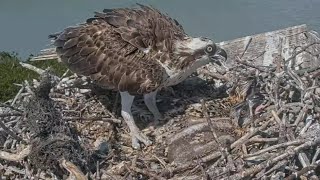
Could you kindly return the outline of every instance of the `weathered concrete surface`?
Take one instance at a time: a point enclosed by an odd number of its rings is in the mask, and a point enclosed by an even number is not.
[[[251,62],[255,65],[269,66],[275,63],[274,61],[279,54],[282,58],[287,59],[302,48],[307,45],[314,42],[320,42],[320,39],[313,35],[314,31],[309,31],[306,25],[303,24],[275,31],[263,33],[255,35],[236,39],[219,43],[223,47],[225,48],[228,54],[228,64],[231,65],[237,58],[237,56],[244,60]],[[292,62],[295,69],[299,68],[295,65],[303,64],[301,66],[302,68],[320,65],[319,56],[312,56],[320,53],[320,44],[315,44],[317,45],[312,46],[307,49],[312,54],[304,52],[298,55]]]

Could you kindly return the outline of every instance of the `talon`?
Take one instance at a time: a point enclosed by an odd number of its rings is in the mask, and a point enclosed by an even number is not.
[[[153,143],[147,138],[147,136],[142,133],[141,132],[136,125],[134,121],[133,116],[131,112],[131,108],[134,98],[135,97],[126,92],[120,92],[121,98],[122,109],[121,114],[123,118],[128,126],[129,127],[132,140],[132,147],[135,149],[140,149],[140,145],[139,142],[141,142],[145,144],[147,146]]]
[[[135,149],[140,149],[141,147],[140,148],[140,143],[138,142],[142,142],[142,143],[146,145],[144,146],[148,146],[152,144],[152,141],[149,140],[147,136],[139,132],[136,132],[131,134],[132,138],[132,147]]]

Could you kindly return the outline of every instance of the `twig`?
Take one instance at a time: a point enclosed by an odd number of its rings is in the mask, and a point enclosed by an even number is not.
[[[88,179],[78,167],[71,162],[64,159],[63,159],[59,161],[61,162],[60,163],[70,174],[68,179],[71,179],[76,178],[78,180],[86,180]]]
[[[286,63],[293,59],[298,55],[302,53],[311,46],[318,44],[320,44],[320,42],[314,42],[310,44],[309,44],[302,48],[300,48],[302,49],[296,52],[291,56],[287,59],[285,61]]]
[[[30,145],[28,146],[18,153],[16,154],[9,153],[4,151],[0,151],[0,158],[8,161],[19,161],[23,159],[29,155],[31,151],[32,147]]]
[[[320,148],[318,147],[315,154],[314,155],[312,159],[312,163],[315,163],[320,153]]]
[[[22,86],[16,95],[11,103],[11,106],[13,106],[16,102],[20,96],[24,89],[24,87]]]
[[[235,166],[232,158],[231,158],[229,153],[227,149],[229,148],[223,148],[220,142],[219,141],[214,129],[213,125],[208,114],[207,107],[206,109],[205,101],[203,100],[201,101],[203,113],[205,117],[210,128],[212,134],[214,138],[214,140],[217,144],[222,155],[222,158],[226,158],[227,162],[227,164],[228,170],[233,171],[235,171]]]
[[[305,142],[302,140],[296,140],[292,141],[279,144],[274,145],[267,148],[261,150],[257,152],[250,154],[249,154],[243,157],[250,157],[259,155],[264,153],[267,152],[280,148],[291,146],[303,144]]]
[[[148,176],[149,177],[159,180],[165,180],[165,178],[159,176],[151,172],[147,171],[143,169],[141,169],[135,166],[126,167],[132,171],[134,171],[138,173],[140,173]]]
[[[249,39],[248,39],[245,47],[244,50],[240,56],[241,59],[243,56],[247,50],[252,41],[252,37],[250,35]]]
[[[205,117],[210,128],[211,132],[213,136],[214,141],[216,142],[219,147],[220,151],[223,152],[224,152],[224,149],[222,147],[221,143],[220,143],[216,134],[212,123],[208,114],[207,107],[206,109],[205,101],[203,100],[201,100],[202,109],[204,117]]]
[[[11,109],[22,113],[24,111],[13,106],[5,104],[6,103],[0,103],[0,107],[6,107]]]
[[[273,109],[271,112],[274,118],[275,121],[276,119],[276,121],[279,125],[280,127],[281,123],[282,125],[281,120],[278,115]]]
[[[103,121],[110,122],[114,123],[121,124],[121,120],[113,118],[97,117],[63,117],[63,120],[70,121]]]
[[[247,142],[254,143],[263,143],[272,142],[276,142],[280,139],[278,138],[264,138],[254,137],[248,140],[250,141]]]
[[[300,112],[297,118],[294,123],[294,126],[297,126],[298,125],[301,120],[302,122],[302,120],[307,112],[308,108],[307,104],[305,104],[303,108]]]
[[[8,128],[6,126],[3,122],[2,120],[4,119],[0,119],[0,126],[4,131],[10,135],[15,139],[24,143],[26,143],[22,138],[17,135]]]
[[[40,75],[44,73],[46,71],[44,70],[39,68],[27,63],[19,62],[19,64],[23,67],[33,71],[39,74]]]
[[[238,146],[242,144],[243,144],[248,141],[248,139],[254,135],[258,132],[264,129],[268,126],[272,119],[270,119],[261,126],[257,128],[252,129],[252,130],[243,136],[232,144],[231,145],[231,149],[233,149]]]
[[[235,60],[236,62],[246,66],[251,67],[258,70],[262,72],[270,72],[268,71],[263,69],[257,66],[255,66],[246,62],[242,60],[241,59],[238,55]]]
[[[22,116],[23,114],[19,112],[12,112],[8,113],[0,114],[0,118],[8,117],[13,116]]]
[[[294,173],[293,173],[284,179],[287,180],[292,180],[296,179],[302,175],[310,171],[314,170],[318,167],[320,166],[320,160],[317,161],[313,163],[308,166],[305,167],[298,171]]]
[[[310,146],[318,145],[320,142],[320,138],[316,138],[318,139],[308,141],[301,145],[297,147],[290,149],[289,149],[284,153],[280,155],[269,160],[263,162],[258,165],[252,167],[244,170],[240,172],[229,177],[231,179],[239,180],[249,176],[252,176],[257,173],[263,169],[267,168],[276,163],[286,158],[290,158],[298,153],[302,150],[308,148],[312,147]]]

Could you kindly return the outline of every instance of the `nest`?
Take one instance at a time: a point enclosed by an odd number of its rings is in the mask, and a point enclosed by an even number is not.
[[[256,66],[244,59],[238,58],[230,69],[222,75],[215,74],[207,67],[200,70],[181,84],[161,91],[158,97],[158,107],[165,116],[165,120],[157,127],[149,126],[152,116],[143,103],[143,98],[137,96],[133,108],[133,113],[138,125],[154,143],[140,150],[131,149],[131,140],[127,125],[121,121],[118,93],[102,89],[91,83],[88,79],[74,75],[58,77],[49,72],[21,63],[26,67],[34,70],[41,75],[40,81],[35,80],[31,85],[25,81],[16,97],[8,103],[1,104],[0,115],[1,120],[0,141],[0,173],[3,178],[12,179],[38,178],[42,179],[74,177],[78,179],[243,179],[274,179],[319,178],[320,162],[320,126],[319,122],[320,106],[319,67],[309,67],[302,69],[294,69],[289,66],[291,60],[320,42],[307,45],[291,56],[278,62],[275,66],[266,67]]]

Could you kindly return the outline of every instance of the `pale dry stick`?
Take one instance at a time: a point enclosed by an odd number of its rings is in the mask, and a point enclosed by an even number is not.
[[[27,80],[24,80],[25,88],[29,94],[32,94],[30,95],[35,96],[35,93],[33,92],[29,83]]]
[[[242,60],[241,59],[238,55],[235,60],[236,62],[249,67],[256,69],[262,72],[271,72],[267,70],[265,70],[257,66],[255,66],[246,62]]]
[[[44,70],[39,68],[27,63],[19,62],[19,64],[23,67],[33,71],[39,74],[40,75],[44,73],[46,71]]]
[[[25,161],[23,161],[23,164],[25,168],[24,168],[26,173],[24,178],[28,179],[32,179],[32,173],[30,169],[31,169],[29,164]]]
[[[0,151],[0,159],[3,159],[9,161],[19,161],[23,159],[28,156],[31,152],[32,147],[29,144],[28,146],[18,153],[17,154],[9,153],[4,151]]]
[[[6,113],[0,114],[0,118],[8,117],[15,116],[22,116],[23,114],[19,112],[8,112],[10,113]]]
[[[79,120],[86,121],[103,121],[110,122],[114,123],[121,124],[121,120],[114,118],[98,117],[63,117],[63,120],[70,121],[81,121]]]
[[[320,160],[317,161],[313,163],[308,166],[305,167],[298,171],[293,173],[284,179],[287,180],[292,180],[296,179],[302,175],[309,172],[309,171],[313,171],[314,170],[318,167],[320,166]]]
[[[249,47],[249,45],[250,45],[252,41],[252,37],[248,37],[250,38],[248,39],[245,47],[244,50],[240,56],[241,59],[247,51]]]
[[[249,138],[256,134],[257,132],[261,131],[266,128],[273,119],[272,117],[271,119],[266,122],[261,126],[257,128],[251,129],[251,131],[247,133],[243,136],[233,143],[231,145],[231,149],[233,149],[240,145],[241,145],[247,142]]]
[[[242,151],[245,156],[246,154],[247,156],[248,152],[247,148],[245,144],[242,144]]]
[[[286,135],[286,129],[284,121],[285,123],[285,121],[280,119],[278,115],[279,114],[281,114],[279,113],[283,111],[281,111],[278,113],[276,113],[273,109],[271,112],[274,118],[279,125],[279,143],[281,143],[287,140],[285,139]],[[285,118],[284,115],[283,118]]]
[[[266,138],[255,137],[251,138],[247,141],[250,143],[264,143],[271,142],[275,142],[279,141],[279,138]]]
[[[307,156],[304,152],[302,152],[298,154],[298,158],[300,162],[303,167],[304,168],[310,165],[310,161]],[[310,120],[308,121],[307,122],[300,132],[299,135],[300,136],[304,134],[310,126],[313,121],[312,115],[310,115],[306,118]],[[313,169],[311,172],[310,170],[310,173],[314,173]]]
[[[20,96],[24,89],[24,86],[22,86],[16,95],[11,103],[11,106],[13,106],[16,102]]]
[[[62,80],[64,77],[66,77],[66,76],[70,71],[68,68],[61,77]]]
[[[297,118],[294,123],[294,126],[297,126],[298,125],[300,121],[302,121],[304,117],[307,112],[308,108],[308,106],[306,103],[300,112]]]
[[[6,168],[6,169],[10,169],[9,170],[22,175],[26,175],[26,174],[25,170],[21,169],[16,168],[18,167],[9,166],[7,167]]]
[[[295,141],[284,142],[286,143],[277,144],[261,150],[257,152],[250,154],[249,154],[243,157],[248,157],[257,156],[264,153],[277,149],[290,146],[294,146],[299,145],[304,143],[304,141],[302,140],[293,140]]]
[[[70,174],[68,178],[69,180],[70,178],[70,180],[75,178],[77,180],[88,180],[88,179],[83,173],[76,165],[71,162],[64,159],[61,159],[60,162],[61,166],[65,168]]]
[[[49,72],[47,71],[51,68],[47,68],[46,70],[40,69],[42,68],[39,68],[27,63],[19,62],[22,67],[26,68],[35,72],[39,74],[39,75],[43,75],[44,73]],[[54,81],[58,81],[56,82],[60,81],[60,78],[59,77],[52,74],[50,74],[50,75]],[[25,81],[26,83],[26,80]]]
[[[7,133],[12,137],[15,139],[24,143],[26,143],[24,140],[13,132],[7,127],[6,126],[3,122],[3,120],[1,117],[0,122],[0,127]]]
[[[158,160],[156,161],[159,161],[161,165],[165,168],[167,168],[167,163],[163,160],[159,158],[159,157],[154,154],[155,155],[151,155],[156,159]]]
[[[298,55],[306,51],[306,49],[307,49],[311,46],[315,45],[316,44],[320,44],[320,42],[314,42],[312,43],[308,45],[307,45],[300,50],[296,52],[291,56],[287,59],[284,61],[287,63],[291,60],[293,59]]]
[[[298,154],[298,158],[302,166],[305,167],[311,164],[310,163],[310,162],[305,153],[302,152]]]
[[[218,137],[215,132],[213,125],[209,116],[208,113],[204,100],[201,100],[202,107],[203,113],[205,117],[210,128],[212,134],[214,138],[214,140],[217,144],[222,155],[222,157],[220,158],[226,159],[227,163],[227,165],[231,171],[233,171],[235,170],[235,166],[232,158],[231,158],[227,148],[223,148],[221,144],[218,139]]]
[[[101,175],[100,174],[100,164],[98,160],[96,163],[96,170],[95,177],[98,179],[100,179]]]
[[[299,134],[299,136],[303,135],[308,129],[311,125],[313,123],[314,119],[312,116],[313,115],[309,115],[306,120],[307,122],[303,128],[301,130]]]
[[[282,123],[280,122],[282,122],[277,113],[273,110],[271,112],[274,118],[275,121],[276,119],[276,121],[279,125],[280,127]]]
[[[312,163],[315,163],[320,153],[320,147],[318,147],[315,154],[314,155],[312,159]]]
[[[294,80],[296,84],[299,88],[301,91],[305,91],[305,89],[306,89],[304,84],[299,76],[293,71],[289,68],[287,68],[287,74]],[[302,96],[303,98],[303,95]]]
[[[206,119],[209,126],[215,142],[217,143],[221,152],[225,151],[224,150],[221,144],[218,139],[218,137],[215,132],[213,125],[209,116],[208,113],[205,103],[205,102],[202,98],[201,102],[203,114]]]
[[[264,176],[267,175],[271,174],[272,172],[278,170],[278,172],[280,168],[284,166],[289,162],[285,160],[281,160],[283,161],[280,161],[274,166],[266,172],[265,171]],[[258,179],[262,178],[263,177],[258,177]]]
[[[286,149],[288,150],[284,153],[280,155],[269,160],[263,162],[258,165],[252,167],[247,169],[243,170],[240,172],[229,177],[231,179],[235,180],[239,180],[249,176],[251,176],[257,173],[263,169],[267,168],[276,163],[287,158],[290,158],[298,153],[302,150],[306,149],[319,144],[320,142],[320,137],[316,139],[308,141],[296,147],[291,149]]]
[[[0,107],[4,107],[9,108],[11,109],[22,113],[24,111],[15,107],[4,103],[0,103]]]
[[[260,154],[256,156],[247,157],[243,157],[243,160],[248,161],[255,161],[256,163],[267,160],[275,156],[280,155],[280,153],[267,153],[269,152],[261,154]]]

